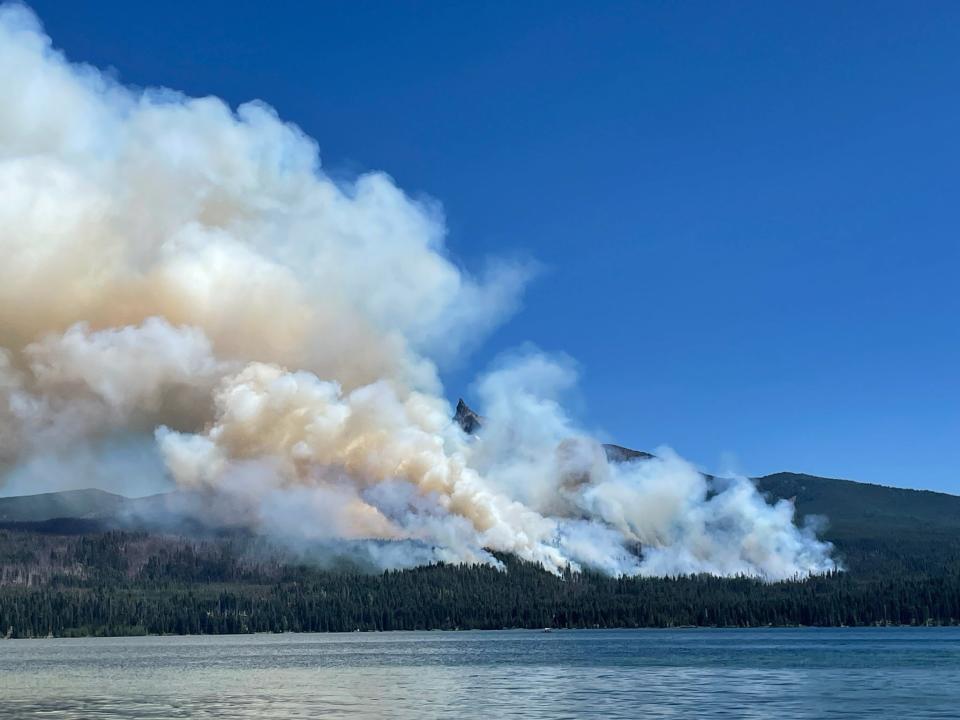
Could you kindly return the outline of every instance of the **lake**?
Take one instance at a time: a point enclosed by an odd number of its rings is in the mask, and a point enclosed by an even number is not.
[[[248,718],[260,720],[275,718],[432,718],[851,718],[957,718],[960,711],[960,628],[878,628],[874,629],[653,630],[449,632],[115,638],[0,641],[0,717],[9,720],[20,718]]]

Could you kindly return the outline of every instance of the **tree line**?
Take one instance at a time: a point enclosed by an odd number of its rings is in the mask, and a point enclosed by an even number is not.
[[[375,573],[348,562],[323,565],[285,557],[249,538],[199,540],[131,532],[108,532],[70,537],[0,529],[0,637],[153,634],[195,634],[454,629],[720,626],[724,627],[960,624],[960,564],[939,559],[928,568],[922,561],[774,583],[754,579],[693,576],[670,578],[613,578],[591,572],[555,574],[507,555],[499,558],[505,567],[440,565]]]

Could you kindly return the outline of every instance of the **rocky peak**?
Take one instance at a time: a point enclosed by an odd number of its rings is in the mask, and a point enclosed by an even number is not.
[[[608,461],[618,463],[627,462],[635,460],[646,460],[655,456],[645,451],[640,451],[612,444],[604,444],[604,448]]]
[[[484,418],[471,409],[462,398],[458,401],[454,418],[463,431],[469,434],[474,434],[483,426]]]

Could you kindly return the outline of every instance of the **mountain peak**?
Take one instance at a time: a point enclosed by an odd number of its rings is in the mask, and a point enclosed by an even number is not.
[[[485,419],[470,408],[461,397],[457,404],[454,419],[465,433],[473,434],[483,426]]]
[[[604,444],[603,446],[608,460],[617,463],[629,462],[635,460],[646,460],[655,457],[650,453],[643,451],[636,450],[613,444]]]

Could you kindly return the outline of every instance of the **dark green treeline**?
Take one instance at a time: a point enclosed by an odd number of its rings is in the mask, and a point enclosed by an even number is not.
[[[306,631],[537,628],[811,625],[960,624],[960,574],[956,566],[904,570],[897,564],[878,572],[840,573],[811,579],[768,584],[745,578],[723,579],[705,576],[664,579],[615,579],[588,572],[557,577],[529,564],[504,556],[506,572],[487,567],[435,566],[373,574],[347,569],[288,563],[258,555],[232,541],[193,541],[122,532],[66,537],[2,530],[0,536],[0,636],[16,637],[188,633],[230,633]]]

